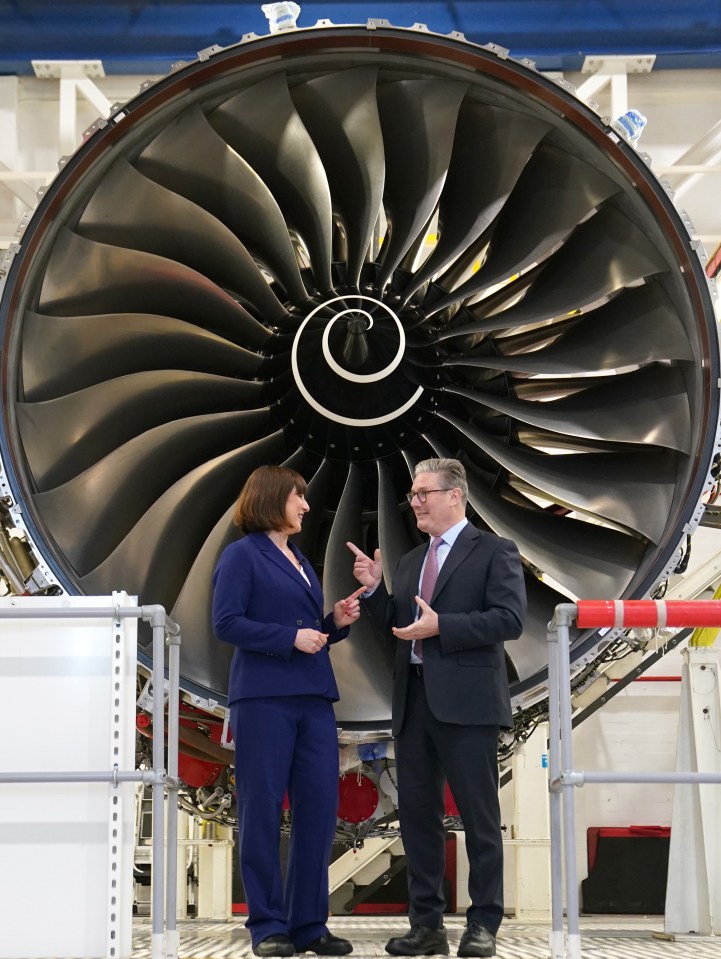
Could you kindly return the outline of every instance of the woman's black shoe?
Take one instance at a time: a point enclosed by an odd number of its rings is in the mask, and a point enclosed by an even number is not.
[[[352,943],[348,940],[336,936],[329,932],[319,937],[301,949],[296,950],[300,953],[311,952],[324,956],[342,956],[347,955],[353,951]]]
[[[261,941],[256,945],[253,946],[253,952],[256,956],[267,957],[289,957],[295,955],[295,949],[290,939],[287,935],[280,934],[271,936]]]

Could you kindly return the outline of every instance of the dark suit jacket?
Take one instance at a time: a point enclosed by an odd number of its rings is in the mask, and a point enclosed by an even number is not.
[[[335,643],[349,634],[349,628],[337,629],[331,612],[324,618],[321,586],[311,565],[291,542],[290,547],[302,564],[311,586],[264,533],[253,533],[229,545],[222,553],[213,577],[213,624],[217,638],[235,646],[230,672],[228,702],[248,698],[295,695],[321,695],[335,702],[339,697],[327,645],[316,654],[306,654],[293,647],[298,628],[312,628],[329,634],[328,643]]]
[[[424,683],[429,707],[439,721],[458,724],[513,726],[503,644],[520,636],[526,612],[526,592],[519,553],[513,541],[477,529],[469,522],[462,530],[442,565],[430,605],[439,616],[440,635],[423,640]],[[420,571],[428,545],[421,545],[402,557],[393,576],[393,595],[389,596],[383,584],[364,602],[379,629],[388,636],[392,625],[404,628],[416,619]],[[393,696],[393,734],[398,735],[403,725],[411,650],[411,641],[397,640]]]

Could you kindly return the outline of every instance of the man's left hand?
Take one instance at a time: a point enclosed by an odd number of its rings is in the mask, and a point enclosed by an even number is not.
[[[398,639],[408,640],[425,639],[439,634],[439,625],[438,616],[428,604],[417,595],[415,600],[421,611],[418,619],[408,626],[401,628],[393,627],[392,632]]]

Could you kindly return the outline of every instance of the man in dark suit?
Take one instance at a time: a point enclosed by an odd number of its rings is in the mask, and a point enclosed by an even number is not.
[[[393,577],[392,596],[384,588],[380,550],[371,558],[351,543],[347,544],[355,556],[354,577],[365,586],[364,605],[381,632],[397,637],[391,728],[396,741],[399,818],[408,871],[410,932],[387,942],[386,951],[392,955],[415,956],[450,952],[442,916],[446,905],[441,889],[445,867],[444,790],[447,781],[463,821],[469,864],[469,909],[457,955],[464,957],[495,956],[495,937],[503,916],[503,855],[498,796],[497,746],[499,730],[513,725],[504,656],[504,643],[521,635],[526,609],[526,595],[519,553],[512,541],[475,528],[466,518],[467,484],[464,466],[454,459],[430,459],[417,464],[409,498],[419,529],[432,539],[401,558]]]

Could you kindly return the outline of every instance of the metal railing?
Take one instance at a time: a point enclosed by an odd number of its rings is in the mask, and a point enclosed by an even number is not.
[[[674,627],[721,626],[721,601],[661,601],[654,600],[610,601],[582,601],[558,605],[547,630],[549,671],[549,770],[551,845],[551,899],[552,925],[550,941],[552,959],[581,959],[575,825],[574,788],[590,783],[721,783],[721,773],[683,771],[669,772],[621,772],[575,770],[573,761],[570,650],[570,627],[575,620],[579,628],[624,627]],[[565,865],[566,932],[563,921],[563,877]]]
[[[161,605],[137,606],[22,606],[22,597],[18,597],[16,606],[0,608],[0,619],[109,619],[119,626],[123,618],[136,618],[149,623],[152,627],[153,665],[153,725],[154,731],[152,769],[120,769],[117,764],[108,770],[0,772],[0,783],[58,783],[109,782],[116,788],[121,782],[136,782],[152,786],[152,863],[151,886],[152,921],[152,959],[178,959],[178,937],[176,919],[177,879],[177,802],[175,798],[178,787],[179,670],[180,631]],[[165,764],[165,735],[166,729],[164,695],[165,684],[164,669],[166,637],[169,649],[168,668],[167,770]],[[106,959],[117,959],[117,938],[108,932]],[[164,808],[166,789],[170,797],[167,813],[167,844]],[[109,908],[108,923],[112,922]]]

